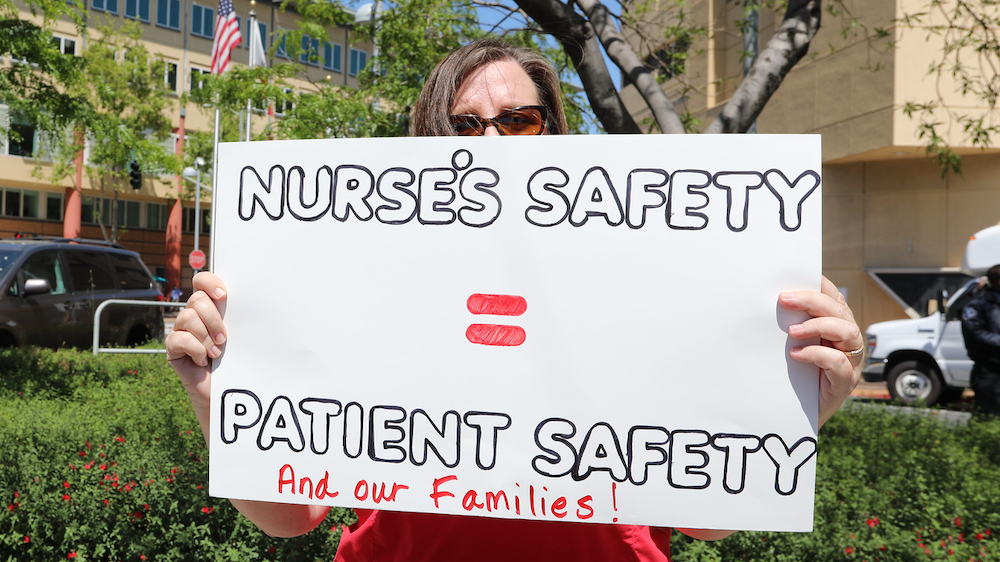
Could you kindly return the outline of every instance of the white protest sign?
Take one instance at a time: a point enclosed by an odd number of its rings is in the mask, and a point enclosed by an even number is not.
[[[818,369],[789,359],[787,327],[806,318],[776,304],[780,290],[819,289],[821,270],[820,140],[818,136],[719,135],[366,139],[221,144],[213,207],[214,271],[227,282],[229,341],[213,372],[210,489],[214,496],[282,502],[557,521],[621,523],[727,529],[811,530],[818,402]]]

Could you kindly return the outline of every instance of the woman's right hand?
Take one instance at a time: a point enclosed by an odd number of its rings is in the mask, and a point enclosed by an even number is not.
[[[194,292],[176,318],[173,330],[165,340],[167,360],[177,373],[187,392],[203,430],[207,432],[208,411],[211,397],[210,388],[210,360],[219,357],[223,352],[226,339],[226,330],[223,320],[227,295],[225,285],[219,277],[209,272],[200,272],[193,278]]]

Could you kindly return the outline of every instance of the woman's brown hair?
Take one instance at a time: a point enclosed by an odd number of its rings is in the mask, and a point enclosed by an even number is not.
[[[549,134],[567,134],[567,124],[563,110],[559,79],[551,63],[536,51],[511,45],[495,38],[485,38],[473,42],[451,53],[437,65],[428,78],[413,110],[410,132],[411,136],[448,136],[456,134],[449,120],[450,110],[454,103],[457,91],[468,76],[485,64],[507,60],[518,63],[533,81],[538,91],[540,103],[546,107],[548,114],[546,129]]]

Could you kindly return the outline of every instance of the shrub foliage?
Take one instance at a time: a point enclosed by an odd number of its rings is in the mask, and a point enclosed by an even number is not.
[[[161,355],[106,355],[95,358],[88,352],[26,348],[0,351],[0,475],[0,560],[333,560],[343,526],[354,520],[350,510],[334,509],[324,526],[305,536],[292,539],[269,538],[236,513],[227,501],[209,497],[207,451],[184,392]],[[820,432],[814,533],[738,533],[719,542],[694,541],[675,534],[673,555],[676,561],[778,562],[807,561],[907,562],[912,561],[1000,562],[1000,457],[1000,421],[974,418],[969,424],[949,424],[929,416],[902,415],[880,407],[850,407],[837,414]]]
[[[161,355],[107,355],[96,357],[81,351],[26,348],[0,351],[0,448],[5,456],[0,468],[0,560],[145,560],[168,561],[213,560],[333,560],[342,525],[348,522],[349,511],[335,509],[322,529],[295,539],[276,539],[267,536],[242,517],[225,500],[209,497],[207,450],[183,390]]]
[[[674,544],[675,562],[737,561],[742,562],[842,561],[877,562],[943,561],[956,562],[1000,561],[1000,542],[994,534],[1000,531],[1000,420],[974,418],[967,424],[948,423],[932,415],[913,415],[913,409],[848,404],[823,427],[819,435],[814,527],[813,533],[784,533],[742,532],[713,544],[676,537]]]

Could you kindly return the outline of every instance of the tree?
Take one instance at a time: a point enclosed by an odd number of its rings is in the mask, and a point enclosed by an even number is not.
[[[0,70],[0,92],[8,113],[8,123],[0,123],[0,133],[16,141],[21,141],[20,122],[37,131],[43,140],[33,151],[38,163],[34,173],[56,184],[71,179],[76,190],[82,190],[75,177],[76,157],[87,141],[90,147],[86,171],[91,186],[102,192],[94,216],[107,240],[116,241],[119,234],[117,194],[129,185],[130,165],[135,161],[147,177],[156,178],[179,170],[172,150],[164,144],[172,127],[165,111],[169,102],[164,85],[164,63],[150,56],[140,40],[140,28],[130,22],[89,27],[85,25],[82,6],[59,0],[35,0],[26,6],[41,19],[40,23],[19,18],[17,7],[7,0],[0,0],[0,52],[9,52],[14,63]],[[89,34],[86,46],[78,56],[62,53],[51,32],[53,23],[60,18],[69,18]]]
[[[944,174],[951,172],[961,173],[961,157],[949,141],[949,128],[956,127],[961,128],[960,143],[976,148],[987,148],[993,145],[993,138],[1000,130],[996,109],[1000,88],[1000,15],[994,2],[957,0],[946,2],[935,0],[924,4],[918,12],[903,15],[899,23],[904,29],[923,32],[928,40],[933,39],[940,41],[943,47],[938,56],[928,65],[928,75],[934,78],[936,85],[935,97],[929,100],[907,103],[903,109],[904,113],[919,121],[918,130],[921,138],[925,140],[927,151],[942,168]],[[955,103],[954,93],[962,96],[962,104]]]
[[[650,28],[639,17],[649,7],[643,2],[622,3],[618,17],[599,0],[575,0],[569,3],[556,0],[420,0],[411,2],[383,2],[387,9],[379,14],[374,25],[359,25],[357,34],[381,46],[380,56],[373,58],[357,90],[350,91],[325,83],[312,83],[315,93],[291,96],[295,109],[265,134],[285,138],[312,138],[336,136],[377,136],[405,134],[407,109],[413,104],[426,75],[446,53],[487,31],[501,34],[514,41],[539,47],[555,60],[565,80],[570,121],[576,130],[582,129],[591,110],[604,130],[614,133],[638,133],[643,132],[626,109],[603,56],[604,51],[637,88],[656,119],[656,129],[666,133],[685,133],[695,128],[689,116],[676,114],[672,101],[660,86],[667,76],[682,75],[684,54],[694,35],[705,32],[688,24],[683,0],[671,12],[676,20],[661,24],[660,34],[683,48],[669,54],[670,60],[654,60],[655,68],[625,39],[626,32],[643,38]],[[714,122],[704,130],[711,133],[746,132],[791,69],[806,53],[820,25],[821,1],[795,0],[788,2],[781,25],[765,45],[751,70]],[[234,72],[227,78],[241,85],[229,87],[235,98],[217,97],[234,112],[248,98],[281,99],[284,80],[297,74],[283,65],[275,69],[248,69]],[[296,59],[302,34],[319,35],[316,27],[345,21],[337,4],[309,2],[296,3],[306,22],[286,38],[290,56]],[[478,20],[485,10],[497,15],[498,22],[490,28]],[[581,99],[581,93],[569,85],[578,77],[590,106]],[[759,2],[748,0],[747,10],[760,9]]]
[[[107,241],[117,241],[121,227],[118,221],[118,193],[130,186],[130,173],[135,162],[142,177],[155,181],[179,171],[179,163],[169,143],[171,126],[167,112],[169,101],[164,80],[166,63],[152,56],[140,40],[140,28],[132,22],[124,22],[118,27],[106,25],[89,28],[87,47],[77,59],[81,79],[60,83],[61,92],[73,99],[81,109],[59,121],[44,112],[35,113],[34,118],[53,140],[47,148],[50,167],[37,166],[36,172],[56,184],[70,178],[76,190],[82,189],[71,172],[75,169],[74,161],[85,140],[89,145],[89,157],[84,167],[91,187],[102,193],[96,204],[94,218]]]

